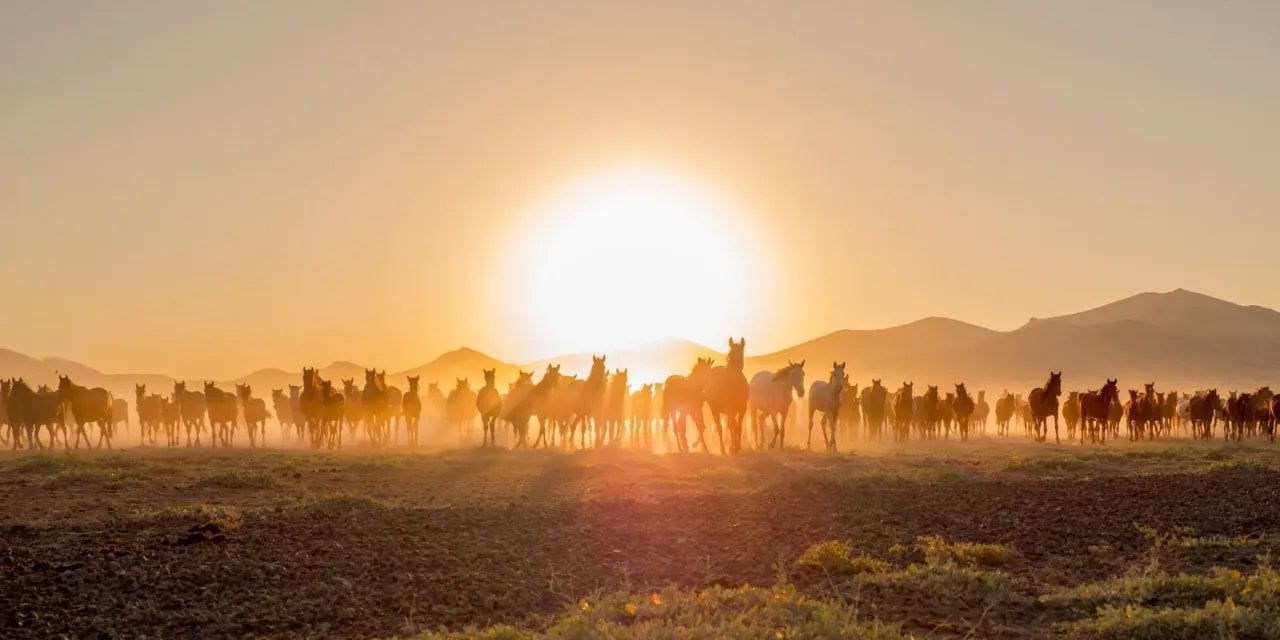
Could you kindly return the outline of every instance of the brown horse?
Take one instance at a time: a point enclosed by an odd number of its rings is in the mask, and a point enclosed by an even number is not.
[[[974,412],[975,406],[974,400],[969,395],[964,383],[955,384],[955,396],[952,405],[953,410],[958,432],[962,441],[967,441],[969,434],[971,418]]]
[[[57,393],[59,402],[63,405],[64,409],[69,408],[75,422],[76,434],[75,449],[79,448],[82,435],[88,447],[92,442],[83,425],[89,423],[97,424],[99,431],[98,448],[102,447],[105,439],[107,449],[111,448],[111,440],[116,422],[113,415],[113,398],[109,392],[101,388],[88,388],[74,384],[69,377],[60,375]]]
[[[388,398],[386,388],[374,369],[365,369],[365,382],[361,395],[366,432],[374,444],[381,444],[387,441]]]
[[[496,427],[498,418],[501,413],[502,405],[500,394],[496,386],[496,369],[483,370],[484,386],[476,393],[475,404],[476,410],[480,417],[483,434],[482,446],[496,446]]]
[[[704,436],[703,406],[705,402],[705,389],[714,362],[710,358],[698,358],[689,375],[685,376],[673,375],[668,377],[664,384],[662,399],[662,417],[671,427],[678,451],[686,453],[690,451],[686,429],[686,419],[692,416],[698,435],[698,443],[704,452],[708,451]],[[664,440],[667,433],[664,427]]]
[[[1055,442],[1060,443],[1058,410],[1059,406],[1059,398],[1062,392],[1062,377],[1061,372],[1051,372],[1044,386],[1033,389],[1029,395],[1028,405],[1030,409],[1032,420],[1032,427],[1036,440],[1042,442],[1047,439],[1047,420],[1051,415],[1054,421],[1055,437]]]
[[[344,402],[344,418],[348,432],[353,441],[356,439],[360,426],[365,425],[365,409],[362,391],[355,383],[353,378],[342,379]],[[371,433],[369,438],[376,443],[376,435]]]
[[[650,383],[642,384],[640,389],[634,392],[630,396],[631,445],[638,446],[642,440],[647,447],[651,442],[652,436],[651,429],[653,418],[654,385]]]
[[[1108,379],[1105,385],[1098,391],[1090,390],[1080,396],[1081,422],[1080,441],[1083,445],[1086,432],[1091,441],[1105,444],[1107,432],[1112,420],[1112,407],[1117,403],[1118,395],[1118,380]]]
[[[301,389],[299,395],[299,407],[305,429],[312,448],[319,448],[323,432],[322,428],[325,416],[325,398],[322,381],[317,370],[313,368],[304,368]]]
[[[539,434],[532,445],[535,449],[540,443],[550,447],[550,435],[547,428],[549,424],[552,430],[556,429],[548,407],[560,384],[560,365],[547,365],[544,375],[536,385],[526,386],[531,384],[531,374],[527,377],[522,373],[517,384],[518,391],[511,394],[517,397],[506,405],[506,418],[512,424],[516,437],[516,447],[528,446],[528,426],[531,418],[537,416],[539,423]]]
[[[926,387],[926,392],[913,403],[913,419],[918,426],[922,439],[936,439],[941,411],[941,400],[937,386],[930,385]]]
[[[57,429],[64,421],[64,404],[61,400],[59,394],[43,386],[38,390],[32,390],[22,377],[11,381],[8,396],[6,412],[14,430],[14,448],[19,447],[19,432],[25,431],[28,449],[45,448],[39,437],[40,427],[47,427],[50,433],[49,449],[55,447]],[[69,440],[64,428],[63,433],[64,447],[69,448]]]
[[[860,396],[861,410],[865,420],[868,439],[881,440],[887,414],[887,390],[881,383],[881,379],[873,379],[870,387],[864,388]]]
[[[476,406],[477,397],[475,392],[470,389],[469,382],[466,378],[456,379],[455,388],[450,391],[446,400],[448,420],[450,424],[458,428],[459,434],[465,437],[469,436],[477,415]]]
[[[257,447],[257,435],[261,434],[263,446],[266,447],[266,422],[270,415],[263,399],[252,397],[252,390],[250,384],[236,384],[236,394],[239,400],[250,442],[250,448]]]
[[[996,424],[997,435],[1008,436],[1016,405],[1016,400],[1015,396],[1006,390],[1002,396],[997,400],[995,408]]]
[[[161,417],[166,434],[167,442],[167,446],[173,447],[181,444],[181,438],[179,432],[179,428],[182,423],[181,408],[180,402],[175,397],[165,398],[161,398]]]
[[[1207,392],[1197,392],[1189,402],[1188,411],[1193,437],[1207,439],[1212,436],[1213,425],[1220,399],[1216,389],[1212,389]]]
[[[1066,424],[1069,440],[1074,440],[1076,429],[1078,428],[1081,415],[1080,408],[1080,393],[1077,391],[1071,391],[1068,396],[1062,407],[1062,416]]]
[[[280,427],[282,439],[288,435],[289,429],[293,426],[295,418],[289,396],[284,393],[282,389],[272,389],[272,402],[276,417]]]
[[[235,395],[217,388],[214,383],[206,381],[204,385],[204,393],[211,431],[213,435],[215,446],[219,440],[223,445],[231,447],[234,443],[234,438],[237,427],[237,401]]]
[[[745,358],[745,337],[736,342],[730,337],[726,366],[712,368],[708,377],[704,395],[715,425],[721,453],[725,454],[723,431],[726,425],[730,433],[729,452],[736,454],[741,450],[742,431],[750,394],[749,384],[744,372]]]
[[[137,413],[140,430],[141,443],[146,444],[149,437],[151,445],[155,444],[162,424],[161,413],[161,397],[156,394],[147,395],[145,384],[135,384],[135,408]]]
[[[913,382],[904,382],[902,386],[897,393],[894,403],[894,415],[895,441],[903,441],[908,439],[910,428],[913,422],[915,407],[913,392]]]
[[[605,397],[608,385],[608,376],[605,364],[606,356],[592,356],[592,366],[587,377],[575,391],[572,404],[572,418],[569,424],[567,446],[571,448],[578,426],[581,425],[581,446],[585,448],[588,428],[594,428],[596,432],[595,442],[598,447],[604,443]]]
[[[316,436],[316,446],[324,446],[330,449],[340,449],[342,445],[343,423],[346,416],[345,404],[346,399],[342,392],[334,388],[331,381],[321,380],[320,385],[321,413]]]
[[[629,374],[628,369],[618,369],[611,378],[606,390],[603,409],[604,423],[603,429],[607,439],[611,444],[620,445],[623,439],[627,415],[626,411],[630,393],[628,378]]]
[[[406,430],[407,443],[411,446],[417,446],[419,442],[419,427],[422,411],[422,401],[419,395],[419,382],[420,376],[407,376],[409,390],[404,394],[401,404]]]

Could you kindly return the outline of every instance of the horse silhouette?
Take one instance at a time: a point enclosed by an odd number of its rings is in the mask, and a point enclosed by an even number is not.
[[[873,379],[870,387],[865,387],[860,396],[861,411],[865,419],[868,439],[878,441],[882,439],[883,431],[887,417],[891,415],[887,389],[882,384],[880,379]]]
[[[200,446],[200,438],[205,426],[206,400],[202,392],[187,391],[185,381],[177,381],[175,385],[173,396],[175,400],[179,405],[180,416],[187,435],[187,447],[193,446],[192,435],[194,430],[194,446]]]
[[[703,419],[703,407],[705,403],[705,390],[713,365],[712,358],[699,358],[687,376],[673,375],[665,379],[662,398],[662,417],[670,426],[678,451],[688,453],[690,449],[686,429],[686,419],[692,416],[698,435],[698,443],[704,452],[709,451],[704,438],[705,425]],[[664,440],[667,433],[664,427]]]
[[[401,410],[405,423],[407,443],[411,446],[417,446],[419,442],[419,428],[422,411],[422,401],[419,395],[419,384],[420,376],[407,376],[408,386],[408,391],[403,395],[401,403]]]
[[[861,418],[859,388],[857,384],[849,384],[847,374],[840,394],[840,410],[838,418],[839,426],[852,438],[856,438],[857,434],[861,427]],[[870,433],[866,436],[870,439]]]
[[[236,384],[236,394],[240,404],[250,442],[250,447],[254,449],[257,445],[257,436],[261,435],[263,446],[266,447],[266,423],[270,415],[263,399],[252,397],[252,387],[248,384]]]
[[[837,452],[837,428],[841,405],[841,397],[846,378],[844,362],[834,363],[827,381],[816,380],[810,385],[808,416],[808,437],[806,448],[811,448],[811,442],[814,412],[822,413],[821,425],[825,451]]]
[[[1105,444],[1107,434],[1112,417],[1112,406],[1117,403],[1118,393],[1117,380],[1108,379],[1105,385],[1098,391],[1090,390],[1080,396],[1081,414],[1081,445],[1087,435],[1094,442],[1100,442]]]
[[[1060,444],[1058,411],[1059,407],[1059,397],[1062,391],[1061,384],[1062,373],[1058,372],[1050,372],[1048,380],[1043,386],[1034,389],[1029,393],[1028,407],[1031,413],[1032,425],[1036,440],[1042,442],[1047,439],[1047,418],[1052,416],[1054,423],[1055,441]]]
[[[762,371],[754,374],[749,383],[749,404],[751,412],[753,437],[758,450],[764,450],[764,431],[766,419],[773,421],[773,436],[770,440],[769,447],[784,448],[785,442],[786,424],[793,400],[793,395],[804,397],[804,360],[799,363],[789,362],[786,366],[772,372]]]
[[[652,443],[652,434],[654,387],[653,383],[644,383],[637,391],[630,393],[629,404],[629,416],[631,424],[631,446],[639,446],[642,442],[644,447],[650,447]]]
[[[341,381],[343,386],[342,391],[344,399],[344,419],[348,433],[353,440],[357,437],[360,428],[364,427],[371,442],[377,443],[377,433],[368,433],[371,424],[366,419],[365,406],[363,402],[363,390],[355,384],[355,378],[346,378]]]
[[[895,441],[902,441],[908,438],[914,415],[913,383],[905,381],[896,394],[894,405],[894,433]]]
[[[294,423],[295,418],[293,412],[293,407],[289,396],[284,393],[282,389],[272,389],[272,403],[275,414],[280,427],[282,438],[286,437]]]
[[[477,414],[476,407],[476,393],[470,389],[467,378],[456,379],[455,388],[450,391],[446,400],[446,410],[449,423],[459,430],[460,435],[469,436]]]
[[[204,392],[212,439],[215,444],[219,441],[226,446],[233,446],[237,424],[237,401],[235,395],[217,388],[214,383],[206,381],[204,385]]]
[[[361,398],[366,428],[366,432],[374,444],[384,444],[388,439],[388,409],[389,405],[387,391],[384,385],[384,380],[379,378],[375,369],[366,369],[364,386],[361,393]]]
[[[498,418],[501,413],[502,404],[499,392],[496,387],[496,369],[491,369],[483,370],[484,386],[476,393],[475,406],[480,419],[483,433],[482,446],[496,446],[496,427]]]
[[[952,409],[961,441],[967,441],[969,437],[971,419],[975,410],[975,402],[968,392],[964,383],[954,384],[955,388],[954,399],[952,403]]]
[[[147,395],[145,384],[135,384],[135,409],[137,413],[139,426],[141,433],[141,443],[145,445],[149,438],[152,445],[156,443],[162,423],[161,416],[161,397],[156,394]],[[115,409],[113,405],[113,414]]]
[[[744,373],[745,357],[745,338],[741,338],[736,343],[730,337],[726,366],[712,367],[707,380],[704,395],[715,425],[721,453],[725,454],[723,432],[726,426],[730,434],[729,452],[736,453],[740,451],[742,430],[749,399],[749,385]]]
[[[610,379],[607,386],[604,400],[603,417],[604,421],[603,428],[605,439],[608,443],[616,445],[622,444],[627,414],[627,405],[630,394],[629,371],[625,369],[618,369]]]
[[[112,395],[104,388],[88,388],[74,384],[69,377],[59,375],[58,398],[64,408],[69,408],[75,424],[76,432],[75,448],[78,450],[82,435],[87,447],[93,443],[85,430],[85,424],[95,423],[99,430],[98,448],[102,447],[105,439],[106,448],[111,448],[111,437],[116,422],[113,415],[114,405]]]

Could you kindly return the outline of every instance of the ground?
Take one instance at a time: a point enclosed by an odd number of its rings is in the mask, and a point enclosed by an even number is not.
[[[791,451],[729,458],[603,450],[576,453],[478,450],[430,453],[162,450],[0,455],[0,637],[386,637],[450,631],[512,636],[587,627],[663,638],[654,625],[682,625],[673,610],[692,607],[691,624],[719,624],[699,608],[745,607],[736,632],[707,628],[703,637],[826,636],[815,624],[854,625],[865,637],[988,638],[1168,637],[1266,637],[1280,626],[1280,581],[1266,564],[1280,543],[1280,446],[1180,442],[1086,448],[983,439],[963,445],[914,443],[902,448],[834,455]],[[792,607],[780,613],[751,599]],[[741,622],[775,614],[765,626]]]

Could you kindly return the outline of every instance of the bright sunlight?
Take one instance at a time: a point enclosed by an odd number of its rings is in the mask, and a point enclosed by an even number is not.
[[[518,282],[522,282],[522,310],[529,315],[537,346],[548,353],[615,349],[668,337],[679,337],[718,346],[728,335],[746,333],[741,317],[751,301],[755,271],[746,259],[749,234],[742,233],[743,220],[710,192],[655,170],[630,167],[601,173],[580,181],[557,193],[532,217],[533,230],[523,235],[522,260],[516,265]]]

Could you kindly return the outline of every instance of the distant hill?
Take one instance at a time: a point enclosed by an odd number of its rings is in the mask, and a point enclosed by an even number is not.
[[[747,374],[782,367],[790,360],[807,362],[808,381],[825,378],[831,361],[847,361],[850,376],[863,384],[875,376],[894,388],[904,380],[943,386],[964,380],[972,389],[1027,389],[1043,381],[1049,370],[1062,370],[1067,389],[1095,388],[1107,377],[1120,377],[1122,389],[1154,381],[1163,389],[1187,389],[1211,385],[1224,389],[1249,388],[1280,381],[1280,312],[1263,307],[1240,305],[1184,289],[1163,293],[1142,293],[1089,310],[1062,316],[1033,320],[1013,331],[997,331],[948,318],[932,317],[899,326],[874,330],[840,330],[770,354],[751,355],[748,339]],[[500,385],[513,380],[521,368],[539,375],[548,363],[560,364],[565,373],[587,374],[593,354],[570,354],[521,365],[506,362],[467,347],[447,352],[422,365],[388,375],[389,382],[403,388],[407,375],[421,376],[424,382],[439,381],[444,389],[453,386],[453,379],[467,377],[478,387],[483,369],[496,369]],[[104,387],[132,401],[134,383],[146,383],[149,391],[167,393],[172,389],[173,378],[154,374],[107,374],[78,362],[60,358],[36,358],[8,349],[0,349],[0,377],[23,377],[36,384],[56,384],[58,371],[69,374],[80,384]],[[689,341],[670,339],[607,353],[609,369],[627,368],[635,381],[659,380],[672,373],[685,372],[697,357],[711,357],[722,364],[724,352]],[[249,381],[259,396],[268,397],[271,389],[299,383],[300,372],[269,367],[221,385],[228,390],[234,382]],[[362,384],[365,365],[340,360],[321,368],[321,375],[336,382],[349,377]]]

